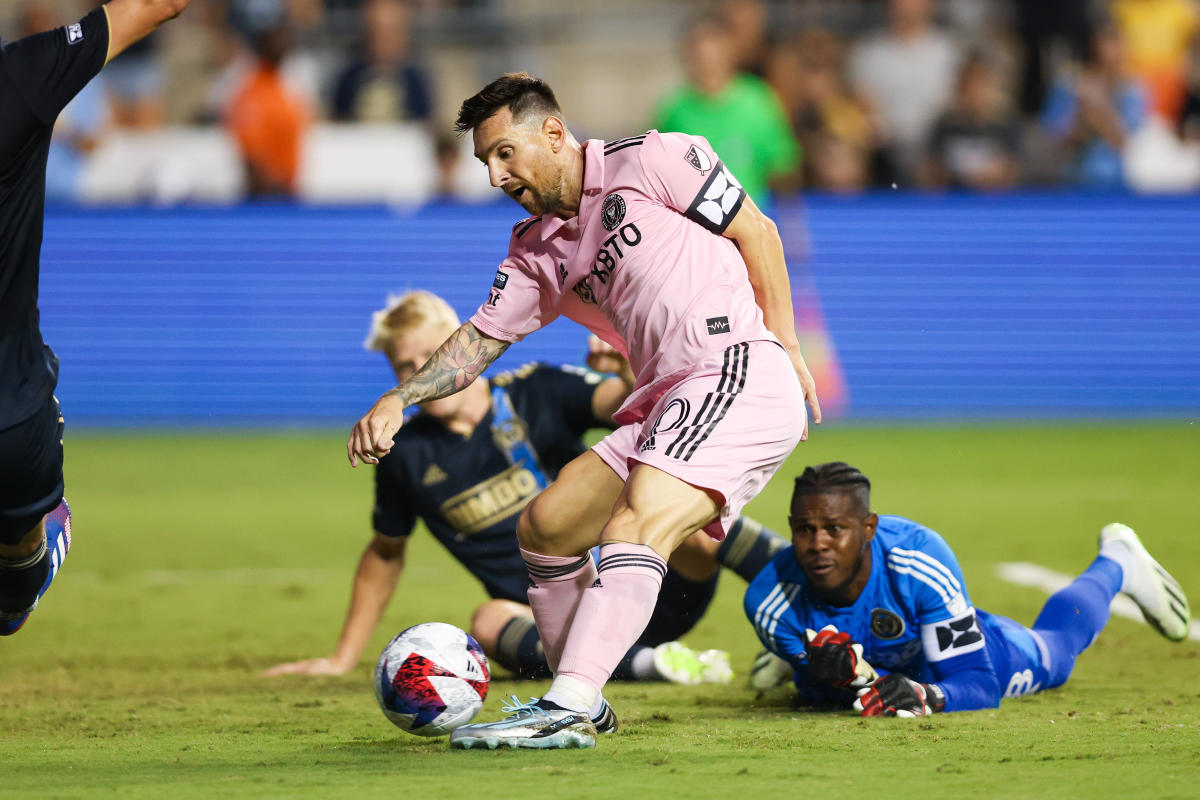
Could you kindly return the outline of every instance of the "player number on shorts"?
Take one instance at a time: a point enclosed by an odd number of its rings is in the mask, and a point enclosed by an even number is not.
[[[1027,669],[1014,673],[1011,677],[1004,693],[1004,697],[1009,698],[1018,697],[1023,695],[1035,693],[1040,690],[1040,683],[1035,683],[1032,671]]]

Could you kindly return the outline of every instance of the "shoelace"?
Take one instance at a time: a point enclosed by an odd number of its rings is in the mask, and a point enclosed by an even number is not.
[[[531,697],[528,703],[522,703],[516,695],[511,695],[508,702],[502,702],[501,708],[501,712],[509,717],[516,718],[524,714],[532,716],[536,714],[540,714],[549,718],[550,715],[543,709],[536,704],[540,698]]]

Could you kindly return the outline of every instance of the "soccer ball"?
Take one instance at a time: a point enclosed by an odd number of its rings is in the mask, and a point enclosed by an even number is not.
[[[416,625],[400,632],[383,650],[377,663],[374,679],[376,696],[381,710],[396,726],[410,733],[423,736],[441,736],[468,722],[478,713],[486,697],[490,675],[487,659],[479,643],[464,631],[452,625],[435,622]]]

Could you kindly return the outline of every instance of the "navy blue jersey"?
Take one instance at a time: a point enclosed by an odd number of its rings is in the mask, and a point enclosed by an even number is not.
[[[804,632],[832,625],[864,646],[864,658],[882,674],[896,671],[918,681],[938,684],[946,694],[948,711],[997,706],[1001,696],[1001,677],[1007,682],[1010,673],[1043,662],[1027,629],[1003,618],[974,610],[957,559],[942,537],[932,530],[902,517],[880,515],[871,548],[871,575],[856,602],[848,607],[832,607],[806,592],[807,580],[792,546],[780,552],[748,586],[743,606],[765,647],[794,665],[797,687],[814,701],[848,704],[855,698],[849,691],[817,689],[808,685]]]
[[[584,369],[533,364],[492,377],[493,408],[468,437],[450,431],[434,418],[419,414],[406,423],[397,434],[393,450],[377,465],[374,529],[385,536],[401,537],[411,535],[418,517],[459,562],[481,581],[490,596],[525,603],[528,577],[516,540],[517,518],[525,506],[567,463],[587,450],[581,437],[589,429],[613,424],[595,419],[591,401],[602,376]],[[503,406],[505,394],[512,408]]]
[[[37,307],[39,263],[44,218],[46,164],[53,125],[61,110],[103,67],[107,53],[109,32],[105,10],[97,8],[77,23],[12,42],[0,42],[0,429],[28,418],[46,404],[57,382],[58,359],[42,340]]]

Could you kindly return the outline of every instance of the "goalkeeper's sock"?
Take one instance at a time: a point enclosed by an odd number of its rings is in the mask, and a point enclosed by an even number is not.
[[[47,543],[44,538],[39,547],[32,553],[27,556],[11,559],[0,559],[0,613],[20,613],[29,610],[36,600],[49,574],[51,566]]]
[[[1064,684],[1074,667],[1075,660],[1095,639],[1109,619],[1111,602],[1121,589],[1123,570],[1117,562],[1105,555],[1099,555],[1086,570],[1069,585],[1050,597],[1034,624],[1033,629],[1048,647],[1050,659],[1048,689]]]
[[[732,570],[749,583],[772,559],[777,553],[788,545],[788,540],[749,517],[738,517],[733,524],[718,548],[717,559],[722,566]]]
[[[527,595],[535,620],[549,668],[556,673],[571,624],[584,591],[597,580],[597,570],[590,553],[574,557],[547,556],[520,549],[532,580]]]
[[[581,711],[590,708],[617,665],[643,632],[653,612],[666,567],[666,561],[647,545],[618,542],[602,544],[597,581],[582,594],[555,679],[545,697],[566,708]]]
[[[1119,566],[1122,574],[1118,591],[1128,590],[1127,577],[1131,572],[1133,554],[1127,544],[1119,539],[1110,539],[1103,542],[1099,551],[1099,555],[1113,562]]]
[[[626,654],[614,669],[611,678],[612,680],[631,681],[657,681],[664,679],[654,666],[654,648],[635,644]]]

